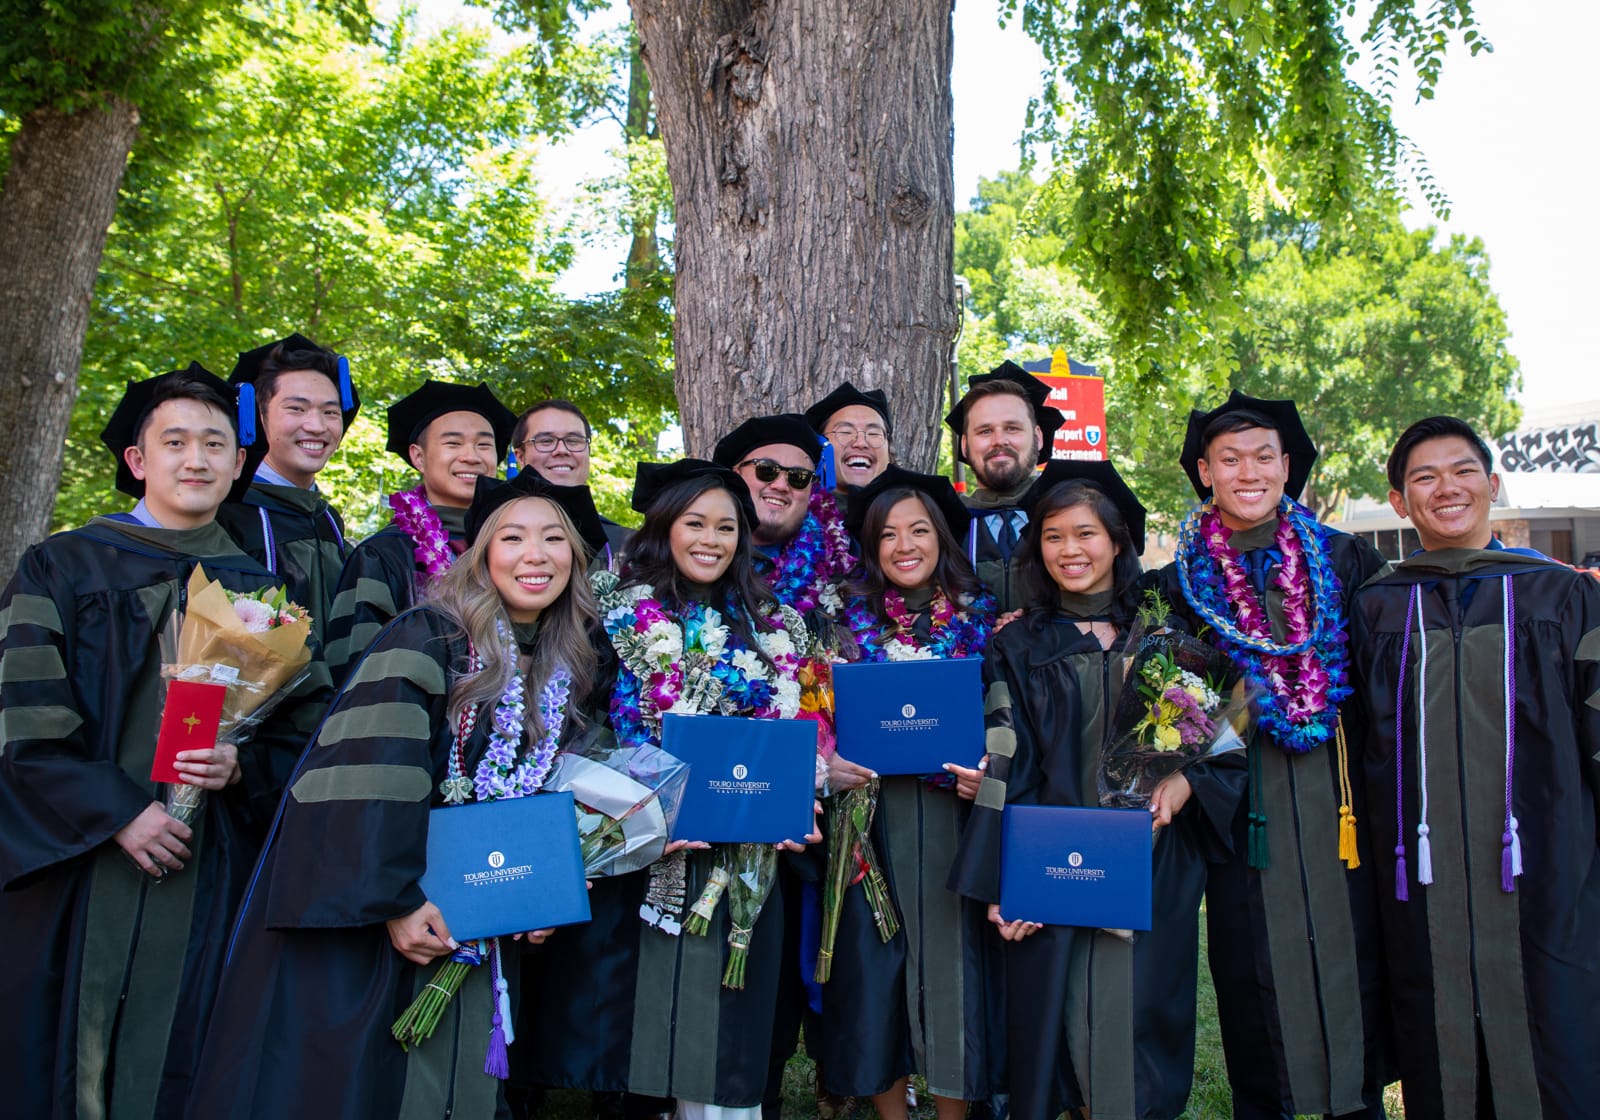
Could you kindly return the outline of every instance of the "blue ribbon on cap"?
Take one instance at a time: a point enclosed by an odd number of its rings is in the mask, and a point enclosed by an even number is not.
[[[338,358],[338,382],[341,406],[341,411],[350,411],[354,406],[354,395],[348,359],[341,354]]]
[[[241,447],[247,447],[254,444],[256,437],[256,417],[257,411],[255,390],[253,384],[246,382],[239,386],[237,402],[238,414],[239,442]]]

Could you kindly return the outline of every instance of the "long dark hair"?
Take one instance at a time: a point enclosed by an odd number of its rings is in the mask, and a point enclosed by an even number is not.
[[[708,474],[671,483],[655,498],[622,557],[620,587],[648,586],[656,599],[671,611],[681,612],[690,600],[701,597],[690,590],[696,585],[680,572],[672,554],[670,538],[673,524],[700,495],[714,488],[726,488],[718,476]],[[777,607],[777,599],[755,572],[751,544],[751,528],[743,504],[730,492],[738,524],[738,542],[728,569],[708,588],[707,603],[720,611],[733,631],[748,647],[759,652],[752,629],[772,630],[766,616]]]
[[[1022,543],[1023,552],[1019,570],[1025,602],[1029,609],[1052,608],[1058,603],[1058,587],[1045,566],[1042,555],[1042,528],[1045,521],[1060,512],[1080,506],[1088,506],[1102,524],[1118,549],[1113,565],[1113,616],[1121,624],[1131,621],[1136,611],[1141,567],[1125,517],[1109,496],[1091,481],[1071,479],[1056,485],[1038,499],[1029,512],[1028,528]]]
[[[879,543],[890,514],[895,505],[907,498],[914,498],[922,505],[938,539],[940,551],[931,582],[953,602],[978,594],[983,586],[939,509],[922,492],[910,487],[897,487],[885,491],[875,498],[864,516],[860,533],[861,563],[844,589],[847,595],[865,598],[874,615],[884,616],[884,594],[889,585],[883,572],[879,558]]]

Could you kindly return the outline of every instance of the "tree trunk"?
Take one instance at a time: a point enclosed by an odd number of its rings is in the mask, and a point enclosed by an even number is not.
[[[625,285],[629,290],[641,291],[661,267],[657,230],[658,213],[653,209],[647,214],[640,213],[637,198],[631,200],[630,247],[625,266]],[[631,38],[627,102],[624,135],[628,142],[655,138],[651,91],[638,40],[635,33]]]
[[[689,453],[706,455],[715,440],[749,415],[804,408],[843,380],[888,390],[895,416],[897,461],[925,471],[935,464],[943,380],[957,323],[952,278],[953,203],[950,0],[631,0],[674,191],[676,276],[675,381]]]
[[[0,365],[0,476],[0,577],[8,580],[24,550],[47,532],[55,501],[95,281],[126,163],[138,129],[138,113],[132,105],[115,97],[102,106],[68,114],[42,108],[26,115],[10,145],[9,166],[0,195]]]

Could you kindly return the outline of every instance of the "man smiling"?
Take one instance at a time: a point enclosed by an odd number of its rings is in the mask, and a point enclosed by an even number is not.
[[[1387,464],[1391,505],[1416,528],[1423,549],[1356,594],[1351,629],[1353,669],[1370,722],[1362,766],[1372,806],[1373,852],[1381,870],[1382,954],[1388,973],[1406,1115],[1413,1120],[1465,1117],[1569,1117],[1591,1115],[1600,1091],[1593,1041],[1600,1036],[1600,973],[1593,956],[1600,939],[1600,865],[1595,806],[1600,805],[1600,583],[1529,550],[1503,548],[1492,536],[1488,514],[1499,488],[1488,447],[1465,421],[1440,415],[1419,421],[1402,433]]]
[[[882,389],[859,390],[848,380],[804,412],[805,420],[831,445],[836,477],[836,492],[841,503],[848,503],[848,489],[863,487],[881,474],[891,461],[892,420],[886,394]]]
[[[494,474],[508,447],[515,418],[483,382],[475,387],[432,380],[388,408],[388,451],[405,458],[421,475],[420,486],[389,496],[395,520],[353,550],[340,577],[326,631],[328,665],[337,684],[389,620],[415,603],[420,591],[446,571],[464,544],[465,517],[479,477]]]
[[[592,428],[585,414],[572,402],[561,399],[544,399],[532,405],[517,419],[512,438],[512,450],[519,468],[534,470],[547,481],[560,485],[587,485],[591,468]],[[633,531],[602,516],[606,537],[605,546],[594,554],[590,570],[613,568]]]
[[[1191,414],[1180,460],[1203,504],[1183,525],[1176,560],[1159,574],[1164,598],[1194,630],[1228,654],[1256,698],[1257,728],[1247,748],[1250,790],[1231,820],[1218,822],[1222,849],[1213,851],[1206,884],[1209,953],[1235,1116],[1254,1119],[1298,1114],[1383,1116],[1381,1094],[1390,1070],[1381,983],[1374,957],[1378,933],[1370,859],[1354,828],[1367,812],[1360,797],[1352,798],[1340,702],[1349,695],[1345,623],[1353,591],[1385,564],[1364,540],[1326,528],[1298,501],[1318,453],[1292,401],[1254,399],[1235,390],[1220,407]]]
[[[316,479],[339,447],[360,406],[346,360],[298,333],[240,354],[228,382],[235,386],[251,385],[267,450],[241,505],[226,504],[217,517],[252,556],[283,578],[290,598],[310,611],[314,635],[320,640],[328,619],[336,585],[349,554],[343,519],[317,487]]]
[[[0,599],[0,923],[13,947],[0,969],[0,998],[17,1029],[0,1052],[9,1116],[176,1116],[182,1113],[222,967],[220,948],[288,771],[301,745],[274,713],[245,751],[227,743],[177,753],[182,781],[210,791],[193,829],[167,814],[152,774],[163,702],[160,636],[183,605],[188,580],[197,565],[231,591],[256,592],[278,584],[214,522],[217,506],[255,466],[257,454],[240,448],[234,390],[197,364],[129,385],[101,436],[117,461],[117,488],[139,500],[132,513],[100,517],[29,549]]]
[[[1035,467],[1050,460],[1050,443],[1065,418],[1047,403],[1050,387],[1008,360],[987,374],[971,377],[968,391],[944,419],[958,437],[959,458],[970,465],[977,485],[963,496],[975,513],[964,544],[980,578],[996,596],[1000,612],[1022,608],[1023,598],[1016,571],[1022,555],[1017,546],[1029,518],[1018,505],[1036,479]]]

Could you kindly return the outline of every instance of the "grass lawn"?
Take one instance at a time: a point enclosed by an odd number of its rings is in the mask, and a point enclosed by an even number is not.
[[[1200,966],[1197,1000],[1197,1033],[1194,1079],[1185,1120],[1231,1120],[1232,1104],[1223,1056],[1213,986],[1206,965],[1206,923],[1202,920],[1200,928]],[[801,1052],[791,1059],[787,1066],[784,1085],[783,1118],[798,1120],[816,1120],[813,1085],[813,1062]],[[552,1092],[539,1115],[540,1120],[585,1120],[590,1114],[586,1092]],[[1390,1118],[1404,1120],[1398,1085],[1391,1085],[1384,1096]],[[919,1120],[934,1120],[932,1104],[924,1096],[924,1103],[911,1114]],[[852,1120],[874,1120],[875,1115],[869,1103],[863,1102],[852,1115]]]

